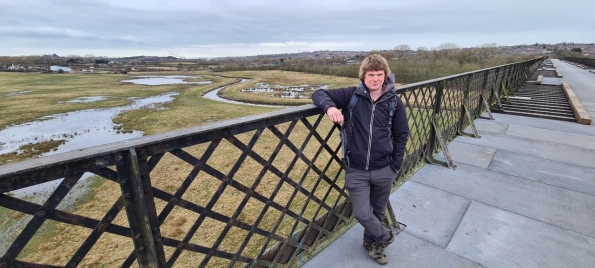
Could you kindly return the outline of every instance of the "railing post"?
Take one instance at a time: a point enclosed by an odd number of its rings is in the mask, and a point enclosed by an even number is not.
[[[133,241],[135,249],[136,257],[138,263],[140,267],[158,267],[158,260],[155,248],[152,234],[149,222],[148,212],[142,185],[139,162],[134,148],[130,148],[128,152],[115,154],[115,159],[118,175],[118,180],[125,202],[125,207]]]
[[[141,176],[142,188],[144,193],[147,210],[148,214],[150,229],[153,236],[154,241],[153,242],[158,259],[159,267],[167,267],[167,264],[163,244],[159,220],[157,215],[157,211],[155,203],[154,194],[152,190],[153,189],[150,177],[150,173],[147,153],[146,149],[143,149],[138,152],[139,168]]]
[[[496,69],[496,74],[494,80],[494,84],[491,89],[491,94],[489,99],[489,103],[492,104],[496,102],[501,110],[503,108],[503,106],[498,93],[500,87],[499,85],[501,82],[502,78],[501,69],[503,67],[500,67]]]
[[[442,97],[444,92],[445,80],[443,80],[438,83],[438,86],[435,98],[436,98],[431,121],[431,130],[430,135],[429,146],[427,147],[426,156],[427,161],[430,163],[443,165],[449,168],[454,169],[456,168],[452,160],[449,152],[444,138],[441,131],[438,123],[439,119],[439,115],[441,111],[441,103]],[[435,159],[433,155],[437,145],[435,141],[438,140],[446,161],[446,162]]]
[[[469,74],[466,83],[467,81],[466,89],[464,93],[464,98],[463,103],[461,108],[462,112],[459,121],[458,134],[463,136],[467,136],[476,138],[480,138],[477,131],[476,127],[474,124],[473,118],[471,118],[469,106],[469,98],[473,80],[474,74]],[[464,127],[465,117],[469,122],[473,132],[472,134],[466,133],[464,131]]]
[[[506,102],[509,103],[510,103],[510,101],[508,97],[508,88],[510,77],[510,73],[511,71],[509,67],[503,67],[505,68],[501,83],[500,84],[500,90],[502,94],[500,95],[504,98],[506,98]]]
[[[484,72],[484,79],[481,91],[480,92],[480,102],[478,105],[476,113],[478,116],[478,118],[488,119],[490,120],[494,120],[491,111],[488,99],[485,98],[485,96],[484,92],[485,92],[488,85],[489,78],[489,74],[490,70]],[[482,108],[482,102],[485,107],[487,114],[488,112],[488,117],[483,117],[481,116]]]

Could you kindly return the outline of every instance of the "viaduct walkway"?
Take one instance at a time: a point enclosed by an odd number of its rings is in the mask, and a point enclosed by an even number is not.
[[[495,120],[476,119],[475,123],[481,136],[477,139],[460,136],[449,144],[449,151],[458,168],[454,170],[435,165],[426,165],[389,197],[398,221],[408,225],[386,252],[390,267],[594,267],[595,257],[595,126],[543,119],[493,113]],[[363,228],[357,224],[302,267],[372,267],[377,265],[362,247]],[[563,76],[562,81],[570,85],[591,117],[595,119],[595,74],[562,61],[552,60]]]

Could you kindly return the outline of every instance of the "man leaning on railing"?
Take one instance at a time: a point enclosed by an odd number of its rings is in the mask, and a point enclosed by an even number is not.
[[[362,82],[359,86],[329,90],[320,89],[311,96],[315,105],[326,113],[331,121],[335,123],[344,123],[341,132],[341,138],[343,150],[343,159],[346,169],[345,186],[350,196],[350,200],[353,206],[353,214],[360,224],[364,227],[363,246],[377,263],[386,264],[388,261],[384,252],[385,248],[394,241],[394,234],[382,224],[392,184],[402,164],[409,131],[404,104],[398,96],[394,87],[394,76],[391,72],[387,60],[378,54],[373,54],[364,59],[360,67],[359,76]]]

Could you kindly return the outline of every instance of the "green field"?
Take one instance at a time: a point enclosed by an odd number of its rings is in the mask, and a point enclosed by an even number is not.
[[[173,102],[165,105],[167,109],[151,109],[135,110],[123,113],[115,118],[114,122],[121,125],[122,131],[140,130],[148,135],[214,122],[281,109],[268,107],[230,104],[204,98],[202,95],[213,89],[236,82],[243,77],[251,80],[246,83],[240,83],[229,87],[224,97],[240,101],[281,105],[298,105],[311,103],[310,99],[283,99],[263,94],[239,92],[242,88],[250,87],[259,82],[289,86],[308,84],[325,84],[335,87],[352,85],[358,83],[356,79],[278,71],[248,71],[212,74],[204,72],[192,73],[180,73],[180,75],[199,75],[214,83],[206,85],[183,84],[179,85],[147,86],[120,82],[136,75],[160,75],[155,73],[135,73],[127,75],[111,74],[79,74],[6,73],[0,72],[0,129],[36,120],[45,116],[86,109],[118,107],[130,104],[134,98],[154,96],[167,92],[179,92]],[[21,148],[23,154],[8,154],[0,155],[0,164],[22,160],[53,149],[62,143],[62,141],[55,141],[34,144]],[[108,96],[105,100],[85,103],[81,102],[73,103],[67,101],[82,97],[93,97],[96,96]],[[176,73],[165,73],[162,75],[172,75]]]

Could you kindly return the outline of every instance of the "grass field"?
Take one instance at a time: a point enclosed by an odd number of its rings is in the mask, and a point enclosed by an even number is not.
[[[201,85],[146,86],[120,83],[130,76],[71,74],[54,75],[40,74],[12,74],[0,73],[0,103],[20,112],[16,115],[4,108],[0,115],[2,127],[23,123],[46,115],[84,109],[121,106],[131,102],[127,98],[148,96],[173,91],[179,92],[174,102],[167,105],[167,109],[138,110],[124,113],[114,119],[126,129],[143,130],[147,135],[274,110],[279,108],[227,104],[203,98],[203,94],[215,88],[237,81],[236,77],[250,78],[251,80],[292,85],[312,83],[308,79],[317,75],[306,75],[299,79],[274,82],[275,73],[260,72],[222,74],[227,77],[203,75],[214,84]],[[19,256],[22,260],[39,263],[64,265],[88,235],[91,230],[51,221],[47,221]],[[80,265],[95,267],[112,267],[122,262],[132,250],[132,243],[128,238],[105,233]],[[111,181],[97,178],[86,199],[68,210],[74,213],[100,220],[121,194],[119,186]],[[168,153],[151,174],[153,186],[173,194],[193,167]],[[182,239],[199,215],[177,207],[169,215],[161,228],[163,235],[171,238]],[[187,200],[204,206],[217,190],[220,180],[201,173],[182,197]],[[208,163],[224,172],[229,172],[240,151],[224,139]],[[213,220],[206,220],[190,241],[205,246],[212,246],[225,225]],[[214,211],[230,217],[246,194],[228,187],[214,207]],[[254,184],[255,175],[262,169],[261,165],[248,158],[236,173],[234,179],[249,187]],[[246,231],[233,227],[222,242],[220,250],[235,252],[246,237]],[[266,159],[272,154],[271,150],[280,140],[266,129],[253,149]],[[238,220],[250,224],[255,222],[259,212],[265,205],[259,201],[249,200],[238,216]],[[290,209],[299,215],[305,205],[304,217],[312,219],[317,206],[312,203],[305,204],[306,197],[299,194],[291,203]],[[271,195],[280,179],[268,172],[257,187],[257,192],[265,196]],[[266,238],[258,235],[248,240],[242,256],[254,256],[260,251]],[[303,188],[311,191],[321,200],[329,186],[324,182],[314,190],[315,178],[311,173],[301,184]],[[272,231],[282,213],[271,208],[265,215],[258,227],[264,230]],[[281,170],[286,169],[295,154],[284,146],[273,163]],[[202,258],[201,254],[184,252],[176,263],[178,267],[187,267]],[[307,129],[299,122],[289,137],[298,147],[305,138]],[[288,204],[294,188],[282,186],[274,200],[280,204]],[[308,166],[299,160],[288,175],[297,183]],[[67,103],[63,101],[90,96],[111,96],[107,100],[89,103]],[[286,236],[293,230],[293,222],[284,217],[277,234]],[[0,208],[0,214],[18,220],[28,215]],[[184,150],[199,157],[208,145],[198,145]],[[311,160],[319,146],[313,143],[303,151]],[[112,223],[128,227],[125,210]],[[331,156],[327,153],[319,157],[316,163],[327,163]],[[224,265],[225,260],[215,258],[208,264],[216,266]],[[253,132],[236,136],[246,144]],[[333,193],[326,201],[332,206],[338,196]],[[321,128],[328,130],[333,125],[325,119]],[[161,211],[166,203],[157,200],[157,210]],[[166,247],[166,255],[171,255],[174,249]],[[328,172],[337,172],[340,166],[336,165]],[[10,224],[4,223],[0,228],[4,232]],[[282,132],[289,125],[278,126]],[[338,135],[331,142],[338,144]],[[23,155],[23,158],[30,158],[34,155]],[[297,228],[305,227],[301,223]]]
[[[293,105],[299,105],[311,103],[310,98],[286,98],[272,97],[270,93],[262,93],[240,92],[241,89],[252,88],[258,83],[264,83],[270,85],[293,86],[306,85],[326,85],[330,88],[338,88],[352,86],[357,86],[360,82],[358,79],[326,75],[311,74],[286,71],[239,71],[235,72],[227,72],[223,74],[238,77],[250,78],[250,82],[235,85],[227,88],[223,94],[224,98],[241,101],[247,101],[255,103],[270,104]]]
[[[120,82],[132,76],[109,74],[51,74],[29,73],[0,73],[0,130],[9,126],[33,121],[46,116],[86,109],[120,107],[132,103],[132,98],[137,98],[153,96],[168,92],[178,92],[179,94],[172,103],[166,105],[167,109],[136,110],[121,114],[113,121],[121,125],[123,131],[138,130],[143,131],[146,135],[233,118],[270,111],[277,108],[229,104],[202,98],[203,94],[215,88],[231,83],[237,79],[203,74],[204,78],[214,83],[206,85],[196,85],[192,84],[180,85],[146,86]],[[0,165],[10,160],[17,161],[35,156],[35,154],[5,154],[0,156]],[[51,150],[60,144],[58,143],[35,144],[37,154]],[[93,102],[66,102],[81,97],[94,97],[97,96],[110,97],[101,101]],[[24,152],[29,148],[21,148]]]

